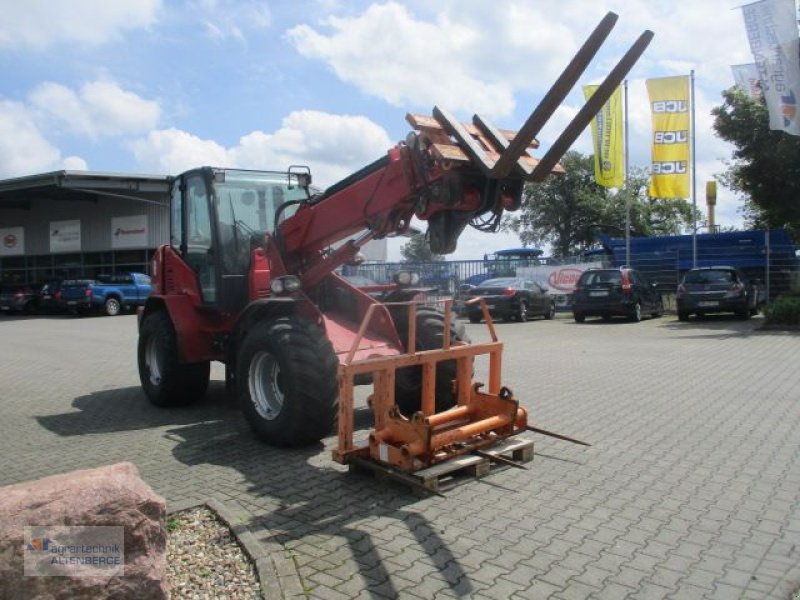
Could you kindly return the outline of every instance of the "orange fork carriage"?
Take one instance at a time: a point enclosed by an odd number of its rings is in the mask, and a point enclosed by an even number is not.
[[[353,361],[354,356],[373,314],[375,305],[370,306],[348,355],[339,368],[339,396],[338,447],[333,452],[333,459],[344,464],[353,456],[366,457],[408,472],[413,472],[456,456],[470,452],[526,430],[527,414],[508,388],[501,387],[502,344],[498,339],[484,301],[480,298],[481,308],[492,342],[476,344],[451,343],[450,329],[452,300],[444,301],[445,322],[443,348],[415,352],[417,302],[391,303],[397,305],[407,305],[409,310],[408,353],[397,356],[375,358]],[[355,444],[353,438],[354,416],[354,378],[362,374],[371,374],[374,388],[369,400],[374,417],[374,430],[370,433],[368,444]],[[422,372],[421,409],[408,419],[399,412],[394,399],[396,369],[420,365]],[[456,360],[456,378],[453,383],[457,399],[457,405],[440,413],[435,412],[436,366],[440,361]],[[483,383],[472,383],[472,367],[475,356],[489,354],[489,380],[487,393],[481,391]]]

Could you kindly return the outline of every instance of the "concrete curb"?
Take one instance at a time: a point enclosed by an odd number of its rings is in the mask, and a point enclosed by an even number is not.
[[[259,582],[262,594],[266,600],[282,600],[307,596],[293,559],[286,556],[283,546],[277,543],[262,544],[248,528],[243,519],[232,509],[216,498],[210,498],[203,502],[192,501],[176,502],[169,505],[167,515],[201,507],[206,507],[228,526],[247,555],[253,562]]]

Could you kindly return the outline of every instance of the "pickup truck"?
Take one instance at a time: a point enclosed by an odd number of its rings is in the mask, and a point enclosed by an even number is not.
[[[119,314],[125,309],[137,306],[143,306],[152,289],[149,276],[143,273],[125,272],[106,277],[99,277],[95,280],[72,280],[64,281],[61,288],[61,301],[68,311],[74,314],[85,314],[94,310],[103,310],[108,316],[115,316]]]

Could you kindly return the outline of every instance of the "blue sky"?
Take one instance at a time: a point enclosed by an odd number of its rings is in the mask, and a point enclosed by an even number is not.
[[[741,17],[734,2],[675,0],[668,6],[647,0],[541,2],[462,0],[391,2],[204,0],[0,0],[0,177],[12,177],[62,168],[122,172],[173,173],[202,164],[283,170],[290,164],[309,164],[319,185],[328,185],[377,158],[408,133],[405,112],[429,113],[435,103],[468,120],[475,111],[490,118],[499,126],[517,129],[605,11],[613,10],[621,16],[616,28],[580,83],[598,83],[642,30],[653,29],[656,39],[630,75],[631,163],[648,165],[650,121],[643,79],[697,71],[697,108],[698,191],[706,180],[723,169],[732,149],[712,135],[709,110],[720,102],[720,91],[733,84],[729,65],[751,62]],[[473,233],[461,239],[455,258],[479,258],[486,250],[517,245],[513,236]],[[578,86],[539,137],[545,149],[578,109],[583,97]],[[740,199],[723,189],[719,191],[718,222],[737,224]],[[575,144],[576,150],[592,151],[588,133]],[[390,257],[397,256],[398,241],[391,242]]]

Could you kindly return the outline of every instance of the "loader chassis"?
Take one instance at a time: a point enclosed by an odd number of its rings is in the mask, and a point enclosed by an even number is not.
[[[335,274],[338,267],[357,260],[359,249],[370,240],[407,233],[413,216],[428,223],[428,238],[433,252],[452,253],[465,226],[493,232],[505,212],[520,208],[524,185],[561,171],[558,160],[621,82],[653,36],[645,31],[540,161],[528,153],[539,145],[534,138],[569,92],[614,25],[616,15],[608,13],[518,133],[500,129],[476,115],[470,123],[460,123],[443,108],[435,107],[431,116],[406,115],[413,132],[381,158],[319,194],[312,194],[310,170],[295,166],[283,173],[202,167],[173,178],[170,208],[170,242],[155,252],[151,272],[155,290],[140,313],[139,370],[143,387],[151,402],[164,406],[185,405],[202,396],[208,385],[210,360],[226,364],[226,382],[233,386],[253,431],[267,442],[279,445],[312,444],[329,433],[337,416],[337,401],[341,397],[339,461],[359,452],[341,429],[351,422],[352,387],[360,375],[375,382],[376,427],[371,457],[408,471],[526,429],[527,415],[500,382],[500,342],[469,348],[462,326],[457,328],[447,305],[443,311],[408,302],[423,290],[398,286],[377,299]],[[487,393],[471,383],[471,359],[481,352],[490,353],[493,366]]]

